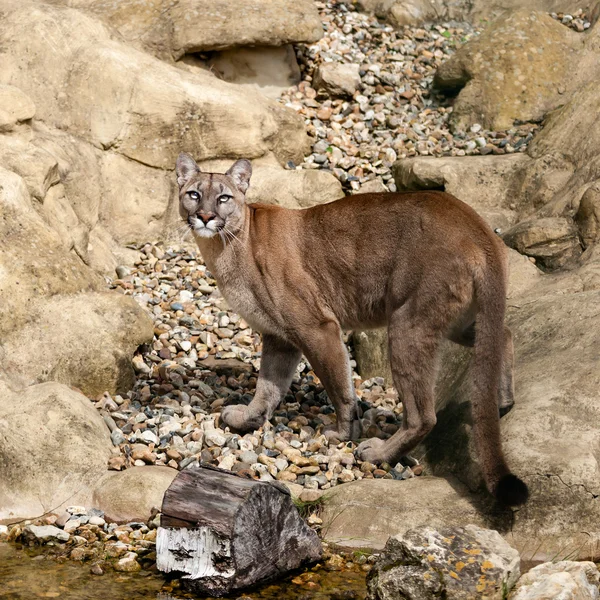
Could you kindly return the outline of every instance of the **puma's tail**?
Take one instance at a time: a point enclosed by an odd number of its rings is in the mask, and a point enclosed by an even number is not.
[[[475,274],[475,292],[478,308],[476,319],[474,356],[472,367],[474,385],[472,405],[474,441],[487,487],[491,494],[502,504],[513,506],[525,503],[528,498],[528,489],[525,483],[510,472],[503,454],[501,442],[498,403],[504,348],[504,327],[506,274],[501,259],[488,255],[488,263],[482,271]]]

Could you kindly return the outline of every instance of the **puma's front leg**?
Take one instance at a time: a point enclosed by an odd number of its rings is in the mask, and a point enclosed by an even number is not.
[[[326,390],[336,412],[337,423],[336,428],[324,432],[327,437],[334,437],[341,441],[357,438],[360,434],[357,419],[356,397],[352,382],[349,358],[347,351],[342,339],[342,332],[339,324],[335,321],[331,320],[306,329],[302,339],[298,342]]]
[[[221,418],[224,423],[232,428],[242,431],[253,431],[261,427],[272,415],[275,409],[289,388],[295,370],[301,358],[301,352],[293,345],[271,334],[264,334],[261,365],[254,398],[248,406],[242,405],[234,405],[225,407],[221,414]]]

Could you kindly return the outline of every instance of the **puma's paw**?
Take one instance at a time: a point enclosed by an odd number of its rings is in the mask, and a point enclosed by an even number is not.
[[[339,441],[357,440],[361,437],[362,429],[361,423],[359,419],[355,419],[343,427],[327,426],[323,431],[323,435],[325,435],[328,441],[335,439]]]
[[[327,438],[328,443],[333,440],[336,440],[340,442],[347,441],[351,437],[347,433],[341,432],[334,426],[330,426],[330,427],[324,430],[323,435]]]
[[[249,407],[244,405],[231,405],[224,408],[221,413],[221,419],[225,424],[234,429],[242,431],[253,431],[260,428],[264,424],[265,420],[264,416],[255,416],[250,414]]]
[[[372,438],[362,442],[356,450],[356,455],[360,460],[374,464],[378,464],[383,462],[387,462],[387,456],[384,450],[385,446],[385,441],[377,438]]]

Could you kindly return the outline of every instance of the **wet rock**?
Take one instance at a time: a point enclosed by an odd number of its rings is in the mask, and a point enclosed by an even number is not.
[[[25,530],[33,535],[35,539],[43,543],[55,540],[62,542],[68,541],[71,537],[69,533],[51,525],[42,526],[28,525]]]
[[[443,597],[453,600],[470,600],[477,597],[499,600],[506,598],[506,591],[512,589],[520,574],[520,554],[507,544],[496,531],[484,529],[471,525],[465,527],[445,528],[437,531],[429,527],[410,530],[403,535],[390,537],[382,554],[367,578],[368,600],[393,600],[400,597],[410,600],[432,600]]]
[[[141,570],[141,566],[137,560],[137,555],[132,552],[127,554],[116,562],[113,567],[116,571],[123,572],[137,572]]]

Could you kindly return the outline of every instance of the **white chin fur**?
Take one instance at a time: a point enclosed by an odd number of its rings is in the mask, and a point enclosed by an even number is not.
[[[200,236],[198,237],[209,238],[213,237],[216,235],[216,231],[213,230],[206,227],[194,227],[194,234]]]

